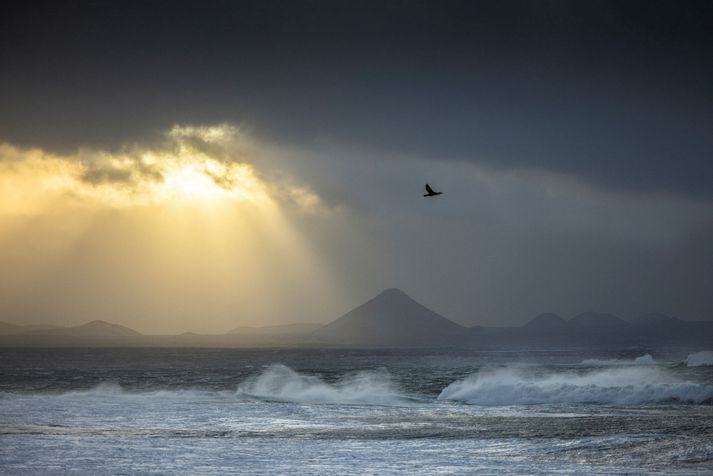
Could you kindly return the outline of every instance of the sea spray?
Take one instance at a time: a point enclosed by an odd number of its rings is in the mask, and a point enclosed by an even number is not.
[[[562,403],[595,403],[633,405],[659,402],[710,403],[713,399],[713,385],[679,381],[668,370],[649,366],[636,366],[593,370],[584,374],[575,372],[557,373],[533,373],[522,367],[509,367],[493,370],[485,370],[453,383],[442,391],[437,399],[460,401],[471,404],[493,406]]]
[[[688,356],[685,362],[688,367],[713,366],[713,351],[703,351],[695,353],[688,355]]]
[[[656,365],[656,362],[650,354],[645,354],[632,360],[628,359],[586,359],[581,362],[581,365],[586,366],[599,367],[618,366],[641,365]]]
[[[258,375],[250,378],[238,386],[238,393],[263,399],[303,403],[358,404],[368,404],[385,405],[403,403],[407,400],[399,392],[387,370],[383,369],[357,372],[346,376],[335,383],[327,383],[318,377],[297,372],[284,365],[274,364]]]
[[[650,354],[646,354],[646,355],[641,356],[634,359],[634,364],[637,365],[656,365],[656,362]]]

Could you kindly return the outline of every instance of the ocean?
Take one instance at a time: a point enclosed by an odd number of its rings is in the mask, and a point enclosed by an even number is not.
[[[403,350],[229,349],[8,349],[0,349],[0,473],[7,474],[236,474],[593,474],[713,474],[713,357],[677,349],[657,353],[648,349],[543,351],[480,351],[460,349]]]

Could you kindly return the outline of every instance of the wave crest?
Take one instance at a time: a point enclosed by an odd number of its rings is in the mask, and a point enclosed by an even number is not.
[[[713,351],[701,351],[693,354],[689,354],[685,362],[688,367],[713,366]]]
[[[625,367],[613,369],[599,370],[583,374],[579,373],[537,374],[527,373],[523,368],[508,368],[491,371],[481,371],[446,387],[439,396],[438,400],[453,400],[472,404],[490,406],[559,403],[602,403],[628,405],[673,401],[696,404],[713,402],[713,385],[679,381],[669,372],[663,369],[652,367]]]
[[[333,384],[325,382],[318,377],[304,374],[295,371],[284,365],[274,363],[258,376],[250,378],[238,386],[238,393],[258,398],[303,403],[321,403],[374,404],[381,405],[399,403],[403,403],[407,400],[400,395],[387,370],[365,371],[355,373],[347,376]]]
[[[645,354],[632,360],[620,359],[586,359],[581,362],[581,365],[598,367],[607,366],[616,366],[639,365],[656,365],[656,362],[650,354]]]

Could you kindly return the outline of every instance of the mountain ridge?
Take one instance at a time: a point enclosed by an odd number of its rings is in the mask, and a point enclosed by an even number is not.
[[[309,334],[324,326],[324,324],[296,322],[298,323],[262,326],[239,326],[230,330],[225,334],[248,335],[282,334],[292,334],[294,335]]]
[[[537,315],[527,322],[520,327],[525,328],[531,329],[535,328],[560,328],[565,326],[569,323],[560,316],[556,314],[550,312],[546,312]]]
[[[68,345],[189,346],[241,347],[246,346],[280,347],[291,346],[304,347],[332,346],[355,347],[437,347],[460,346],[479,348],[560,347],[609,345],[639,346],[707,344],[713,341],[713,321],[685,321],[665,314],[652,312],[627,321],[609,313],[588,311],[577,315],[567,320],[556,314],[549,312],[539,314],[520,326],[511,327],[463,326],[450,320],[417,302],[402,290],[389,288],[325,325],[313,323],[297,323],[257,327],[237,327],[224,334],[206,334],[186,333],[174,335],[145,335],[122,325],[96,320],[72,327],[15,324],[0,321],[0,345]]]

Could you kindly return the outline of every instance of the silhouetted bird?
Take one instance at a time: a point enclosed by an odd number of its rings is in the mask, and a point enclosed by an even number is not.
[[[426,184],[425,187],[427,193],[422,196],[426,197],[430,197],[443,194],[441,193],[443,192],[436,192],[431,188],[429,184]]]

